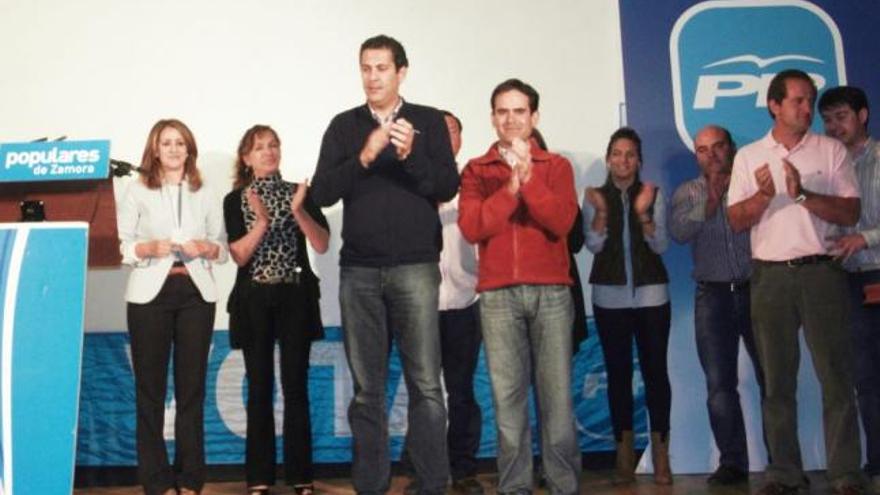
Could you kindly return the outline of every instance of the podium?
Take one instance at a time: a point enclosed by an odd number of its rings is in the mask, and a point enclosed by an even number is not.
[[[0,456],[2,463],[0,490],[4,495],[67,494],[72,492],[77,426],[84,317],[88,224],[81,222],[0,224],[0,289],[2,337],[0,341]]]
[[[120,263],[116,238],[115,206],[109,174],[109,141],[0,144],[0,223],[0,235],[0,401],[0,495],[66,495],[72,492],[73,484],[81,370],[87,265],[110,266]],[[17,222],[20,213],[19,202],[37,203],[49,222]],[[101,249],[93,247],[90,260],[89,230],[102,232]]]

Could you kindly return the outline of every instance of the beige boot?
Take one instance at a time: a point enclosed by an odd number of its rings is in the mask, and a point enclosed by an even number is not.
[[[633,431],[623,431],[621,435],[621,441],[616,443],[616,481],[619,483],[630,483],[635,481],[634,471],[635,467],[635,460]]]
[[[654,470],[654,480],[656,484],[663,485],[671,485],[673,481],[670,465],[669,454],[669,444],[668,431],[665,435],[665,439],[659,432],[651,432],[651,447]]]

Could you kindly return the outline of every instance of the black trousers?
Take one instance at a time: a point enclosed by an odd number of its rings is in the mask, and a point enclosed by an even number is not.
[[[273,399],[275,394],[274,365],[274,353],[276,338],[280,347],[280,378],[283,395],[283,444],[284,472],[287,483],[292,485],[311,483],[313,477],[311,432],[308,391],[308,373],[311,339],[307,327],[308,315],[304,287],[296,284],[250,284],[245,296],[248,325],[243,331],[242,347],[246,368],[248,388],[247,409],[246,476],[248,486],[271,485],[275,483],[276,451]]]
[[[184,275],[172,275],[167,278],[156,299],[146,304],[127,303],[127,315],[136,388],[138,475],[147,495],[160,494],[175,487],[201,491],[206,476],[204,448],[203,413],[207,364],[215,315],[215,303],[206,303],[189,277]],[[175,450],[174,467],[170,466],[163,434],[169,360],[173,352],[175,408]]]
[[[615,438],[620,441],[622,431],[633,430],[633,396],[632,387],[633,365],[632,344],[635,337],[640,369],[645,386],[646,399],[650,423],[650,431],[666,434],[670,427],[671,388],[668,376],[667,361],[667,351],[670,332],[670,303],[658,306],[628,309],[610,309],[594,306],[594,314],[605,362],[607,374],[609,406]]]
[[[447,442],[451,476],[455,480],[476,475],[477,466],[476,455],[479,448],[481,433],[481,411],[474,394],[474,374],[476,369],[482,338],[479,323],[478,303],[462,309],[439,311],[439,324],[441,339],[441,353],[444,382],[448,396],[448,419]]]
[[[448,423],[447,436],[447,444],[451,474],[453,481],[477,475],[477,463],[476,454],[480,446],[482,419],[480,407],[476,400],[474,390],[474,375],[476,370],[482,338],[480,327],[479,303],[460,309],[439,311],[439,326],[441,341],[441,358],[443,378],[447,396]],[[406,439],[400,460],[405,472],[412,473],[413,469],[408,452]]]

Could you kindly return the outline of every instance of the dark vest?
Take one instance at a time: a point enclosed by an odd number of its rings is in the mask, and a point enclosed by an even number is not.
[[[621,192],[609,178],[600,189],[608,208],[607,237],[601,252],[595,254],[589,281],[591,284],[610,285],[626,285],[625,258],[623,250],[623,217],[624,211]],[[637,179],[627,190],[629,206],[629,233],[630,237],[633,281],[635,287],[668,282],[668,276],[660,256],[651,250],[644,238],[641,225],[633,208],[635,198],[643,184]],[[654,204],[648,209],[648,214],[653,215]]]

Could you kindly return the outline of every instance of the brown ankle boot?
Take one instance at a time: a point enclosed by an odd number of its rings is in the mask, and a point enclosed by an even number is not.
[[[634,440],[633,431],[623,431],[621,434],[621,440],[616,443],[616,478],[619,483],[632,483],[635,479],[634,473],[635,465]]]
[[[668,432],[664,434],[656,432],[651,432],[651,446],[652,458],[654,469],[654,480],[656,484],[663,485],[671,485],[673,481],[670,465],[669,454],[669,443]]]

